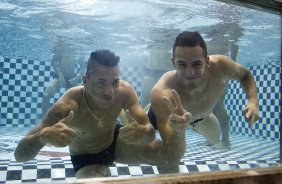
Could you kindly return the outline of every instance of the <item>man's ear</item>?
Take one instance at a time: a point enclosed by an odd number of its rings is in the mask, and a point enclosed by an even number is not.
[[[175,58],[173,57],[172,56],[171,61],[174,68],[175,68]]]
[[[84,86],[86,83],[87,83],[88,79],[86,75],[83,75],[82,79],[83,81]]]
[[[210,61],[209,55],[208,57],[207,55],[206,60],[207,65],[209,65]]]

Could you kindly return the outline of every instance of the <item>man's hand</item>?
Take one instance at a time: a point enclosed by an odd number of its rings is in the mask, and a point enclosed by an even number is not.
[[[183,131],[189,124],[192,117],[191,113],[187,112],[182,106],[180,98],[178,94],[175,90],[172,90],[172,96],[171,100],[164,96],[162,98],[163,102],[166,104],[169,109],[171,114],[170,115],[168,119],[169,119],[169,124],[173,130],[177,131],[178,132]]]
[[[73,128],[68,127],[68,123],[72,120],[74,115],[73,111],[70,111],[69,115],[54,125],[53,126],[44,128],[41,132],[41,136],[40,140],[43,144],[47,144],[47,143],[57,147],[64,147],[70,144],[72,140],[72,139],[75,135],[75,130],[71,129]]]
[[[249,102],[244,111],[244,113],[246,120],[249,124],[250,128],[253,129],[253,125],[259,118],[259,113],[257,105],[253,103]]]
[[[128,110],[126,110],[125,113],[129,123],[125,126],[121,128],[120,127],[120,131],[119,135],[123,140],[125,142],[128,144],[136,144],[141,143],[145,134],[145,126],[143,125],[138,124],[135,120],[130,114]]]

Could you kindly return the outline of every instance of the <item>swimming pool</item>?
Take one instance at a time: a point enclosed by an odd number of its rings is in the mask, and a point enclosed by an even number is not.
[[[156,80],[165,71],[171,69],[170,58],[173,39],[178,33],[185,30],[197,30],[203,34],[210,49],[208,54],[217,53],[225,54],[231,57],[236,57],[237,61],[251,70],[257,82],[261,117],[254,130],[250,130],[245,122],[242,111],[246,102],[243,91],[237,82],[230,81],[224,103],[230,118],[231,150],[213,150],[209,147],[198,145],[205,139],[189,129],[186,136],[188,149],[179,165],[181,173],[200,172],[274,166],[279,164],[280,135],[279,130],[280,123],[281,85],[280,75],[281,71],[281,15],[278,13],[243,7],[210,0],[199,1],[193,0],[188,3],[184,0],[172,1],[145,0],[139,1],[89,1],[81,1],[67,0],[59,2],[52,0],[7,1],[0,2],[0,81],[1,87],[0,152],[0,183],[28,181],[73,180],[74,175],[67,148],[62,149],[46,146],[34,160],[24,163],[15,162],[13,155],[14,148],[21,137],[41,119],[43,93],[55,75],[50,60],[56,49],[61,48],[60,52],[64,53],[70,50],[75,61],[66,74],[75,77],[80,76],[84,66],[77,61],[89,55],[91,51],[102,48],[108,48],[115,51],[121,58],[121,78],[129,81],[136,89],[140,102],[143,106],[148,103],[146,98],[150,84],[146,83],[145,76],[151,81]],[[115,177],[125,177],[158,174],[156,166],[142,165],[126,165],[115,163],[111,168],[111,174]],[[66,87],[60,87],[49,100],[51,104],[65,91]]]

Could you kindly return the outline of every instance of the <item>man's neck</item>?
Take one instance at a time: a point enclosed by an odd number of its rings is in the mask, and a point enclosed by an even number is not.
[[[90,110],[96,114],[103,114],[105,112],[105,108],[100,107],[87,93],[87,92],[84,88],[83,94],[84,92],[83,96],[85,104],[86,103],[85,105],[87,105],[89,109]]]

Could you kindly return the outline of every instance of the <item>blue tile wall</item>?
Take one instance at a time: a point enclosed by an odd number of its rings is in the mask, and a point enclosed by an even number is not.
[[[0,117],[0,126],[16,126],[14,127],[30,126],[37,123],[41,116],[41,107],[43,92],[52,79],[54,72],[49,62],[31,60],[6,58],[0,56],[0,88],[1,104]],[[280,114],[281,110],[280,108],[281,100],[280,92],[281,82],[280,78],[281,66],[269,65],[264,65],[260,66],[253,66],[249,67],[255,78],[258,88],[258,94],[260,106],[260,120],[255,125],[254,131],[249,129],[243,115],[243,110],[247,102],[246,97],[239,83],[235,81],[230,81],[228,85],[228,93],[225,99],[225,104],[230,118],[231,132],[243,134],[254,134],[260,137],[275,139],[279,139]],[[136,90],[139,100],[141,100],[141,91],[143,71],[143,67],[135,66],[130,67],[120,66],[121,75],[121,79],[129,81]],[[49,102],[54,103],[66,89],[62,87]],[[79,64],[74,71],[79,75]]]
[[[228,88],[228,92],[226,96],[225,101],[226,108],[230,117],[230,128],[231,132],[234,132],[244,134],[254,135],[265,138],[279,139],[280,135],[279,136],[280,116],[281,110],[280,106],[281,102],[281,81],[280,77],[281,71],[281,66],[273,65],[261,65],[259,66],[253,66],[249,68],[253,75],[256,81],[259,103],[260,119],[256,122],[253,131],[248,127],[248,123],[245,121],[243,111],[247,103],[246,96],[241,87],[239,82],[235,81],[229,81]]]
[[[0,88],[1,104],[0,119],[1,117],[0,126],[28,126],[31,124],[35,124],[41,111],[40,106],[41,106],[40,102],[42,101],[42,97],[43,91],[46,85],[46,81],[50,81],[51,69],[50,65],[45,65],[45,62],[39,61],[20,59],[12,59],[8,58],[0,57]]]

